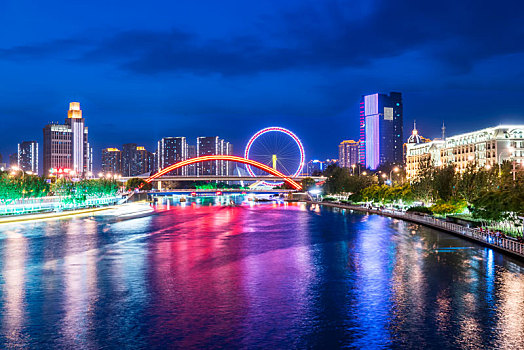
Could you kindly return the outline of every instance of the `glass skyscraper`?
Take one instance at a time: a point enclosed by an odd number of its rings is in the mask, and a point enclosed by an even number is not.
[[[373,170],[378,168],[382,164],[402,164],[403,160],[403,106],[401,93],[392,91],[389,95],[376,93],[376,94],[362,96],[360,107],[360,148],[359,157],[360,163]]]

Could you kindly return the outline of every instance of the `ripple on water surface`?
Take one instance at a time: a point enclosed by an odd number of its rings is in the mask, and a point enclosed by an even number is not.
[[[92,348],[107,347],[146,348],[150,347],[209,348],[239,347],[248,348],[326,348],[345,347],[368,348],[524,348],[524,266],[517,261],[471,242],[428,228],[394,219],[300,204],[256,204],[238,201],[238,206],[223,206],[218,202],[199,199],[199,203],[168,203],[157,206],[158,215],[117,222],[102,216],[84,217],[0,226],[0,348],[19,347]]]

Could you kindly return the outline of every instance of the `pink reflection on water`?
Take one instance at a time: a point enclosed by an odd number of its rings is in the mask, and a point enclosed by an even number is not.
[[[152,338],[157,339],[180,333],[181,339],[176,345],[182,347],[197,347],[210,342],[215,336],[238,340],[241,345],[243,339],[251,333],[265,333],[271,338],[274,327],[290,327],[290,323],[296,322],[308,312],[307,291],[311,274],[307,237],[309,237],[307,230],[301,230],[305,240],[301,246],[282,249],[257,249],[263,240],[264,231],[260,226],[266,226],[269,234],[279,234],[271,231],[270,224],[285,219],[281,207],[293,210],[304,210],[297,206],[266,206],[268,221],[262,219],[260,211],[247,206],[236,207],[173,207],[168,215],[176,217],[176,221],[184,223],[174,225],[173,230],[152,241],[149,248],[150,286],[156,302],[150,310],[156,324]],[[293,225],[306,226],[298,220]],[[260,322],[263,318],[269,322]]]

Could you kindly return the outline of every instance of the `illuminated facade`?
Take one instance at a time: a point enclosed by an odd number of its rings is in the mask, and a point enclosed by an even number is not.
[[[339,145],[339,154],[338,163],[340,167],[350,168],[355,164],[359,163],[359,154],[360,142],[352,140],[344,140]]]
[[[158,169],[156,170],[162,169],[175,163],[188,159],[188,146],[185,137],[166,137],[158,141],[157,152],[157,162],[156,162]],[[185,167],[173,171],[170,175],[178,175],[187,176],[189,168]]]
[[[306,165],[306,173],[305,175],[309,176],[313,176],[313,175],[322,173],[324,169],[324,162],[319,160],[310,160]]]
[[[18,167],[24,171],[30,171],[34,173],[34,174],[38,174],[38,143],[35,141],[25,141],[18,144]]]
[[[408,178],[416,177],[418,171],[421,167],[425,166],[424,162],[437,166],[449,164],[454,166],[457,172],[463,172],[471,163],[479,167],[488,167],[497,166],[504,161],[514,161],[520,168],[524,160],[524,125],[502,125],[464,134],[448,137],[444,140],[436,140],[428,143],[420,144],[407,145],[406,164],[406,169]]]
[[[221,139],[217,136],[214,137],[198,137],[197,140],[196,151],[197,157],[216,155],[232,155],[232,144]],[[197,175],[228,175],[232,173],[232,164],[223,160],[218,159],[214,161],[205,162],[196,164],[196,169]]]
[[[382,94],[375,94],[363,96],[361,100],[360,109],[360,152],[359,157],[360,163],[371,169],[375,169],[381,164],[387,163],[394,164],[401,164],[403,160],[403,106],[401,93],[396,92],[392,92],[388,95]]]
[[[412,143],[406,144],[406,162],[405,169],[407,178],[410,179],[415,178],[421,169],[432,166],[433,167],[437,167],[442,165],[441,151],[444,147],[445,143],[443,140],[434,140],[434,141],[422,143]]]
[[[78,102],[71,102],[69,107],[68,114],[64,124],[47,124],[43,130],[44,138],[44,147],[43,151],[44,163],[44,175],[47,175],[52,168],[56,169],[59,168],[70,169],[76,172],[80,176],[84,176],[92,171],[92,150],[88,142],[88,129],[85,125],[85,120],[82,115],[82,111]]]
[[[419,134],[417,129],[416,128],[416,124],[414,121],[414,126],[411,135],[408,137],[407,142],[403,144],[403,149],[404,163],[406,163],[407,146],[410,145],[419,144],[424,143],[431,142],[431,140],[422,136]]]
[[[107,148],[102,150],[102,173],[121,174],[122,172],[122,151],[116,148]]]
[[[122,148],[122,176],[129,177],[140,175],[152,172],[156,170],[155,168],[154,154],[146,150],[144,146],[139,146],[135,143],[131,143],[127,144],[124,144]]]
[[[197,157],[196,145],[191,145],[189,143],[187,147],[188,151],[188,159]],[[187,166],[188,170],[188,175],[191,176],[195,176],[197,172],[196,169],[197,165],[195,164],[191,164]]]

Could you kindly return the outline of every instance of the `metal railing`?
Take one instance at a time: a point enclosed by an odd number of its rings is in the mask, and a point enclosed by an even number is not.
[[[476,228],[471,228],[454,223],[449,222],[430,216],[413,214],[405,212],[388,209],[380,210],[350,205],[333,203],[329,203],[328,206],[333,206],[367,212],[395,217],[401,219],[405,219],[414,222],[425,224],[476,240],[488,245],[494,246],[517,255],[524,257],[524,243],[521,243],[513,239],[501,237],[480,230]],[[325,205],[328,203],[322,202],[314,202],[317,204],[321,204]]]

